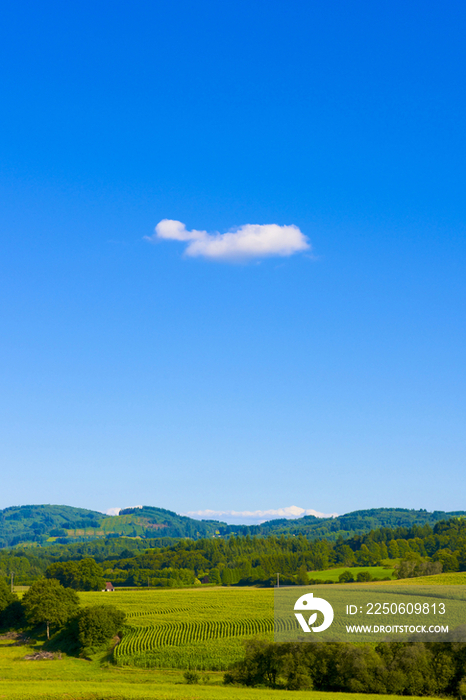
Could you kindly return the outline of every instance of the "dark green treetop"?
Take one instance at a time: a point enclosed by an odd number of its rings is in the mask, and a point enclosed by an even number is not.
[[[95,591],[102,590],[104,586],[103,569],[93,558],[87,557],[78,562],[71,561],[67,562],[56,562],[50,565],[46,570],[45,575],[47,579],[56,579],[60,582],[62,586],[76,590],[85,591]]]
[[[50,626],[55,627],[61,627],[73,616],[77,613],[79,606],[79,599],[77,593],[73,590],[69,588],[64,588],[56,579],[40,579],[34,583],[24,595],[22,601],[27,621],[31,624],[39,625],[46,624],[47,628],[47,638],[50,639]]]
[[[125,620],[125,614],[114,606],[105,604],[104,605],[92,606],[86,607],[80,610],[77,616],[78,636],[79,642],[82,649],[87,649],[94,651],[107,644],[119,631]]]

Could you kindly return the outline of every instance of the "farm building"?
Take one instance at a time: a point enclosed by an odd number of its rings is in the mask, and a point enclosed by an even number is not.
[[[104,588],[102,592],[114,592],[114,587],[111,582],[106,582],[105,588]]]

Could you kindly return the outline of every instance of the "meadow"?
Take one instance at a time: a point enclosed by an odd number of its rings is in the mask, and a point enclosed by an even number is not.
[[[119,591],[110,594],[94,593],[79,593],[83,605],[90,605],[102,602],[115,605],[126,613],[127,617],[124,637],[113,653],[115,662],[118,666],[134,666],[144,668],[174,668],[225,671],[230,664],[242,657],[244,640],[259,635],[269,640],[273,640],[274,610],[273,589],[211,587],[207,589],[139,589]]]
[[[115,665],[121,667],[193,669],[203,671],[223,671],[243,656],[245,640],[258,636],[270,641],[274,640],[274,589],[225,587],[183,589],[146,589],[118,590],[114,593],[79,593],[83,605],[102,603],[115,605],[126,613],[127,618],[123,639],[115,648],[113,656]],[[459,585],[465,582],[466,574],[443,574],[429,577],[363,584],[323,585],[318,587],[318,595],[324,595],[325,590],[335,609],[344,610],[347,604],[355,604],[362,608],[370,600],[379,601],[381,588],[387,586],[384,601],[399,602],[402,590],[410,591],[412,583],[423,585],[423,600],[438,601],[438,585],[442,586],[442,596],[452,598],[449,607],[450,621],[461,625],[465,594]],[[277,616],[278,632],[277,640],[293,639],[296,622],[293,615]],[[284,607],[290,611],[300,588],[292,587],[279,590],[292,601]],[[391,619],[394,624],[407,623],[406,614]],[[413,597],[402,596],[403,602],[416,602],[418,594]],[[357,624],[375,622],[372,618],[358,620]],[[430,624],[438,620],[424,617],[422,621]],[[341,635],[337,625],[332,626],[332,631]],[[341,619],[340,626],[347,624]]]
[[[415,586],[420,585],[447,586],[466,585],[466,572],[448,572],[434,575],[410,578],[380,583],[379,585],[398,585]]]
[[[224,686],[222,669],[243,655],[243,640],[259,635],[270,641],[273,637],[273,589],[211,587],[200,589],[146,589],[118,590],[114,593],[79,593],[82,605],[112,604],[123,610],[127,616],[124,638],[113,651],[114,663],[108,652],[89,659],[67,657],[35,661],[23,658],[40,647],[42,642],[16,646],[12,640],[0,640],[0,697],[15,700],[73,700],[218,700],[270,700],[283,697],[278,690]],[[318,691],[285,691],[288,698],[315,700],[337,696],[341,700],[388,700],[397,696],[363,694],[325,693]],[[464,583],[465,574],[445,575],[426,577],[425,583],[445,584]],[[199,669],[200,683],[189,686],[182,675],[185,668]],[[353,583],[341,588],[350,591]],[[393,585],[390,581],[375,586]]]
[[[11,646],[11,642],[0,641],[0,697],[9,700],[282,700],[284,692],[263,688],[248,688],[223,686],[223,674],[215,672],[203,677],[198,685],[187,685],[181,671],[166,671],[122,668],[102,663],[101,659],[88,660],[66,657],[40,661],[31,661],[23,658],[38,646]],[[308,691],[286,691],[286,698],[301,700],[323,700],[323,696],[340,700],[402,700],[400,696],[367,694],[327,693]],[[403,700],[410,700],[404,695]]]
[[[358,573],[368,572],[374,579],[383,579],[387,577],[392,577],[395,569],[391,567],[376,566],[368,567],[357,566],[355,567],[341,567],[329,569],[322,571],[313,571],[309,572],[309,578],[314,580],[338,582],[340,576],[343,572],[350,571],[356,581]]]

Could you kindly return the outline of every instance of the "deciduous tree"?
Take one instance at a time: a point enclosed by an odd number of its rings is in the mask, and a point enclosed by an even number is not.
[[[23,597],[22,602],[25,612],[27,621],[32,624],[46,624],[47,632],[47,639],[50,639],[50,627],[62,627],[71,617],[77,613],[79,605],[79,599],[77,593],[73,590],[69,588],[64,588],[56,579],[41,579],[32,585]]]
[[[113,605],[99,605],[82,608],[77,616],[78,636],[81,647],[93,650],[97,649],[108,643],[109,640],[117,634],[124,622],[125,618],[125,614]]]

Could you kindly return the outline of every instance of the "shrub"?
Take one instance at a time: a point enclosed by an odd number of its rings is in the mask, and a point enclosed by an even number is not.
[[[90,651],[94,651],[107,645],[109,641],[117,634],[125,620],[125,614],[121,611],[112,605],[100,605],[86,607],[81,610],[77,616],[77,631],[79,643],[82,649],[87,649]]]
[[[224,677],[224,682],[253,686],[281,687],[289,690],[312,689],[320,691],[389,694],[419,696],[463,696],[466,692],[466,680],[463,676],[466,653],[466,642],[437,642],[433,643],[409,642],[382,642],[374,648],[367,645],[359,646],[348,643],[271,643],[256,640],[246,645],[245,658],[234,665]]]
[[[15,619],[24,617],[19,611],[22,611],[22,607],[18,599],[17,595],[11,592],[9,587],[4,579],[0,578],[0,627],[13,627]]]
[[[26,620],[23,607],[20,601],[15,599],[0,612],[0,628],[11,629],[17,629],[22,627],[26,624]]]
[[[352,572],[348,570],[343,571],[339,576],[339,582],[342,583],[347,583],[354,582],[354,577]]]
[[[187,684],[196,684],[198,683],[200,678],[199,674],[195,671],[190,670],[186,670],[183,675],[185,679]]]
[[[369,571],[359,571],[357,575],[357,581],[360,582],[368,582],[372,580],[372,577]]]

